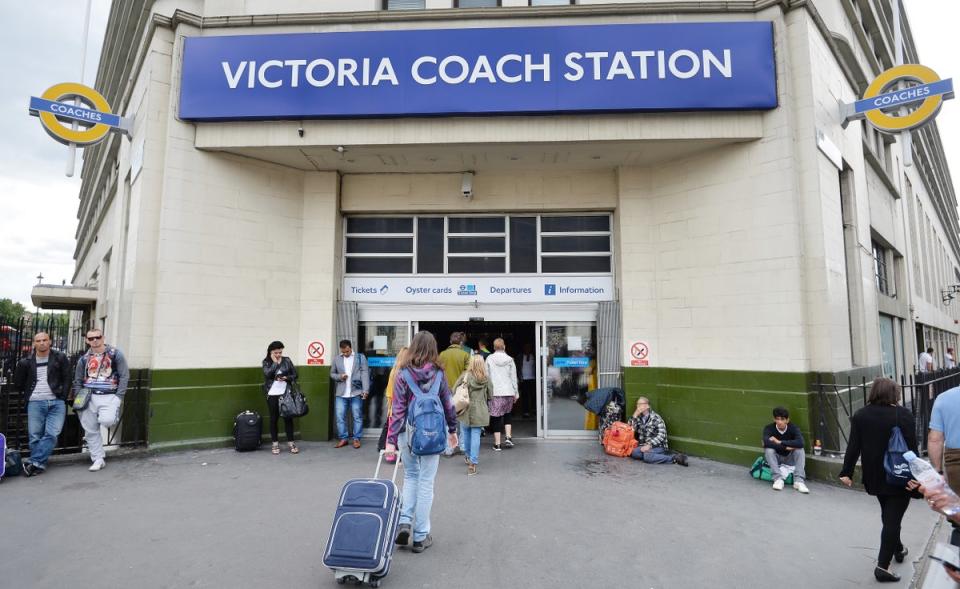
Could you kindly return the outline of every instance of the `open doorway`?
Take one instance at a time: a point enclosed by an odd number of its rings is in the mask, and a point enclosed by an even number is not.
[[[493,341],[501,337],[505,343],[506,353],[514,359],[518,372],[518,382],[520,390],[520,399],[515,405],[511,417],[514,438],[523,438],[534,437],[538,435],[536,418],[538,414],[536,379],[536,367],[537,357],[535,353],[536,333],[537,324],[533,321],[523,322],[496,322],[480,321],[458,322],[442,322],[420,321],[418,327],[433,334],[437,340],[438,348],[441,352],[450,345],[450,335],[455,332],[464,332],[466,336],[465,345],[475,352],[485,354],[493,351]]]

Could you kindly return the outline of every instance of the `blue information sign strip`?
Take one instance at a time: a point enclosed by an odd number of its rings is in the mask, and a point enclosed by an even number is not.
[[[911,103],[922,101],[934,96],[942,95],[946,98],[953,98],[953,86],[952,79],[946,79],[933,83],[913,86],[900,90],[883,94],[870,98],[860,100],[854,103],[854,113],[859,114],[878,109],[888,109]]]
[[[394,366],[396,358],[394,357],[367,357],[368,367],[390,367]]]
[[[771,109],[778,106],[772,24],[768,22],[725,22],[721,23],[672,23],[385,31],[189,37],[185,39],[179,117],[186,120],[236,120],[427,115]]]
[[[559,368],[585,368],[589,366],[590,361],[590,357],[554,357],[552,361],[552,366]]]
[[[31,96],[29,107],[30,112],[49,112],[59,117],[95,124],[105,124],[112,127],[121,127],[121,117],[110,113],[106,113],[63,102],[53,101]]]

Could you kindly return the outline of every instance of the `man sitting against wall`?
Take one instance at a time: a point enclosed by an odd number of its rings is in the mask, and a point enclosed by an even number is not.
[[[683,466],[688,466],[688,461],[686,455],[679,453],[671,453],[668,449],[666,425],[662,417],[651,409],[649,401],[646,397],[640,397],[637,401],[637,407],[628,424],[633,428],[639,445],[631,454],[631,458],[652,464],[674,463]]]
[[[794,489],[806,495],[810,491],[805,484],[805,465],[804,440],[800,429],[794,424],[790,423],[788,410],[783,407],[775,407],[773,411],[774,422],[765,426],[762,435],[765,461],[771,468],[773,479],[772,489],[778,491],[784,489],[784,480],[780,465],[790,466],[794,467]]]

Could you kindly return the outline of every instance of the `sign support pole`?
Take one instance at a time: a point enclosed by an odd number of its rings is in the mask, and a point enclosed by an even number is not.
[[[893,13],[895,56],[895,66],[903,65],[903,44],[901,24],[901,0],[893,0]],[[903,151],[902,156],[903,163],[905,167],[910,167],[913,165],[912,154],[912,130],[906,130],[900,133],[900,137]],[[906,109],[901,109],[899,113],[904,114]]]
[[[86,11],[83,34],[81,57],[81,71],[80,80],[82,85],[84,80],[88,35],[91,11],[91,0],[87,0]],[[76,143],[70,143],[68,150],[68,159],[65,173],[67,177],[73,177],[75,169],[75,163],[77,147]],[[77,132],[79,124],[75,119],[72,124],[72,130]],[[74,104],[78,106],[82,104],[79,98],[75,98]]]

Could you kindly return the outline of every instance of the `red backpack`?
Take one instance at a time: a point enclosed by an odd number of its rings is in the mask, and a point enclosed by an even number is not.
[[[613,456],[622,457],[630,456],[633,450],[639,445],[634,436],[634,429],[628,424],[620,421],[612,423],[603,434],[603,446],[606,453]]]

